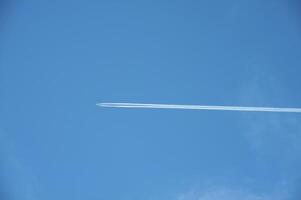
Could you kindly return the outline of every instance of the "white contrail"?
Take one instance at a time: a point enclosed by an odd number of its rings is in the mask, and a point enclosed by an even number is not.
[[[258,112],[277,112],[296,113],[301,113],[301,108],[285,108],[265,107],[252,107],[232,106],[219,106],[199,105],[183,105],[163,104],[154,104],[134,103],[98,103],[97,106],[105,107],[126,108],[138,108],[159,109],[177,109],[198,110],[208,110],[229,111],[237,111]]]

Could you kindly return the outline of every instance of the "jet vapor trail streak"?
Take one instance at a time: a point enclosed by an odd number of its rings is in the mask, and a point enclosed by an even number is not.
[[[265,107],[252,107],[232,106],[219,106],[199,105],[189,105],[157,104],[133,103],[98,103],[97,106],[105,107],[122,108],[131,108],[158,109],[175,109],[196,110],[208,110],[227,111],[256,112],[277,112],[296,113],[301,113],[301,108],[285,108]]]

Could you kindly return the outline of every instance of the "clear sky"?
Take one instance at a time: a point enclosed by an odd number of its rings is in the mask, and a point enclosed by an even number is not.
[[[223,112],[219,111],[165,110],[99,108],[95,104],[101,102],[126,102],[284,107],[301,107],[301,57],[301,4],[296,0],[208,0],[204,1],[186,0],[109,1],[89,0],[2,0],[0,4],[0,191],[1,199],[14,200],[51,200],[55,199],[94,200],[299,200],[301,196],[301,114]]]

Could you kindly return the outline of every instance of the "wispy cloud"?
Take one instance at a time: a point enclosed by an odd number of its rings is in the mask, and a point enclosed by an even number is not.
[[[271,155],[277,155],[277,157],[282,159],[282,163],[288,162],[288,159],[301,156],[301,116],[295,115],[245,115],[244,121],[245,131],[245,135],[251,146],[255,151],[258,156],[275,157]],[[241,103],[245,104],[246,103],[254,102],[258,104],[269,104],[272,102],[271,97],[277,93],[274,88],[281,88],[281,81],[274,77],[273,79],[267,80],[260,76],[246,84],[242,91],[242,98]],[[259,80],[265,79],[265,84],[264,84]]]
[[[255,157],[260,165],[267,166],[274,175],[273,176],[279,179],[285,179],[290,187],[290,191],[291,199],[300,199],[300,193],[299,195],[301,177],[299,171],[301,164],[301,116],[295,115],[282,115],[276,114],[274,115],[245,115],[243,120],[244,132],[245,137],[254,153]],[[259,104],[271,104],[276,98],[278,102],[288,102],[292,100],[288,97],[283,95],[287,89],[284,83],[280,80],[276,76],[269,72],[270,79],[266,79],[267,74],[258,75],[244,85],[241,94],[241,102],[242,104],[253,102]],[[298,98],[299,96],[290,93],[292,98]],[[281,101],[277,98],[272,97],[282,97]]]
[[[32,200],[37,199],[36,196],[37,191],[36,190],[38,185],[36,179],[36,178],[30,169],[28,165],[26,165],[23,159],[19,155],[18,157],[18,152],[16,146],[11,137],[5,131],[0,128],[0,174],[1,178],[0,183],[0,187],[5,187],[0,189],[0,199],[19,199]]]
[[[216,187],[212,188],[207,188],[199,190],[193,190],[185,193],[179,194],[176,200],[287,200],[289,199],[287,193],[283,191],[282,192],[262,193],[257,193],[240,188],[234,188],[236,189],[225,187]]]

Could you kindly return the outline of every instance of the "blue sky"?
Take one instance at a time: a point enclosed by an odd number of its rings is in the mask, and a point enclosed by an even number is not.
[[[301,132],[301,115],[295,114],[219,112],[211,111],[110,109],[94,106],[100,102],[125,102],[289,107],[301,107],[300,85],[301,63],[300,57],[301,43],[301,28],[300,3],[292,0],[166,1],[85,1],[75,0],[45,1],[37,0],[19,1],[8,0],[0,4],[0,154],[0,195],[7,200],[63,199],[163,200],[214,200],[218,199],[245,200],[294,200],[300,198]]]

